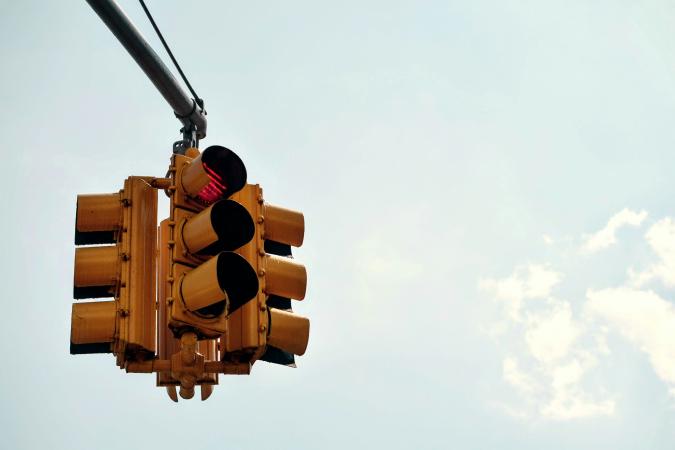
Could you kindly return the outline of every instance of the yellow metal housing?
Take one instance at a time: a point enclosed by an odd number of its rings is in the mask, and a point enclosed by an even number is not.
[[[122,221],[122,208],[120,194],[118,193],[107,194],[78,195],[77,200],[75,236],[75,244],[79,245],[109,243],[114,243]]]
[[[117,313],[116,306],[114,301],[103,301],[99,302],[86,302],[76,303],[72,305],[71,327],[71,344],[80,344],[111,343],[114,339],[116,328],[116,317]]]
[[[187,308],[191,311],[195,312],[219,302],[227,302],[227,296],[220,284],[218,266],[220,255],[211,259],[184,275],[180,282],[179,297]],[[226,311],[223,308],[222,312]]]
[[[265,293],[268,295],[275,295],[300,300],[304,299],[306,291],[307,275],[304,265],[300,264],[289,258],[273,255],[265,255],[264,261],[265,275],[266,280],[265,287]]]
[[[120,263],[118,246],[112,245],[110,246],[97,246],[76,248],[75,252],[74,273],[74,289],[73,296],[77,299],[84,298],[111,297],[114,295],[119,275],[119,267]]]
[[[304,215],[300,212],[268,204],[263,204],[264,232],[264,239],[276,241],[297,247],[302,245],[304,238]]]
[[[125,206],[123,210],[124,224],[120,241],[122,266],[119,291],[120,331],[115,351],[118,356],[124,355],[124,359],[141,360],[154,357],[156,348],[156,311],[155,306],[156,292],[157,192],[151,185],[152,177],[128,177],[125,182],[122,201]]]
[[[306,270],[304,266],[290,258],[265,254],[265,240],[272,240],[282,244],[299,245],[303,242],[304,232],[304,217],[301,213],[264,203],[262,190],[259,185],[248,184],[231,198],[243,205],[254,219],[256,226],[254,238],[246,245],[235,251],[244,257],[257,270],[260,288],[256,300],[243,305],[238,311],[228,317],[228,328],[226,336],[221,339],[221,359],[226,360],[245,360],[256,361],[265,351],[268,344],[276,346],[269,341],[270,314],[276,314],[279,310],[267,307],[267,296],[276,295],[300,300],[305,297],[307,278]],[[307,319],[291,314],[289,319],[285,315],[277,320],[277,330],[272,339],[283,350],[303,353],[308,339],[309,323]]]
[[[239,255],[230,251],[244,244],[253,235],[254,225],[248,211],[237,203],[223,198],[245,183],[246,172],[242,162],[234,153],[223,147],[211,146],[194,159],[183,155],[173,155],[171,172],[176,186],[171,192],[171,216],[169,222],[171,248],[171,276],[172,290],[169,325],[176,336],[191,330],[196,332],[199,339],[212,339],[221,336],[226,330],[226,313],[237,309],[257,295],[258,279],[255,271],[247,261]]]
[[[171,285],[169,282],[169,276],[171,271],[170,262],[170,255],[171,249],[169,243],[169,220],[165,219],[160,224],[158,232],[158,268],[157,291],[158,312],[157,316],[158,320],[157,333],[157,355],[159,360],[169,360],[173,354],[180,350],[180,344],[179,340],[175,338],[172,332],[169,328],[169,308],[167,301],[171,296]],[[175,385],[179,382],[171,378],[169,372],[157,372],[157,386]]]
[[[73,336],[77,340],[81,329],[91,330],[82,323],[94,323],[94,330],[115,330],[104,342],[113,342],[108,347],[117,357],[117,363],[121,368],[129,361],[141,360],[154,357],[155,348],[156,250],[157,216],[157,192],[152,186],[153,177],[130,177],[125,181],[123,190],[118,194],[84,195],[78,196],[76,224],[76,244],[112,242],[116,245],[84,247],[75,248],[74,298],[113,297],[115,301],[77,305],[73,305]],[[71,346],[71,353],[93,353],[98,349]],[[101,238],[106,232],[112,241]],[[92,339],[100,339],[100,334]]]
[[[268,344],[296,355],[304,355],[308,343],[310,323],[309,319],[292,313],[276,309],[270,309],[270,325],[269,334],[267,340]]]

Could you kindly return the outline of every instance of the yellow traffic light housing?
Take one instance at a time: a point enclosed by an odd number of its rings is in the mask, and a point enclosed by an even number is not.
[[[114,300],[78,303],[73,304],[71,328],[71,354],[113,352],[118,358],[118,365],[123,366],[125,360],[143,360],[153,357],[155,352],[155,283],[156,263],[157,191],[150,185],[151,177],[130,177],[125,181],[123,190],[116,194],[78,195],[75,232],[75,245],[108,244],[104,245],[77,247],[75,252],[74,289],[74,299],[110,297]]]
[[[305,297],[307,278],[305,267],[290,258],[290,246],[301,246],[304,238],[304,217],[302,213],[268,204],[264,202],[262,188],[258,185],[249,184],[232,197],[246,208],[256,223],[255,236],[249,243],[237,250],[257,271],[260,286],[254,302],[249,302],[228,317],[228,331],[225,339],[221,339],[222,361],[254,362],[269,353],[278,350],[292,360],[292,354],[302,355],[305,351],[309,336],[309,320],[290,312],[290,299],[301,300]],[[280,310],[274,299],[281,299],[288,302],[287,311]],[[274,251],[278,247],[289,249],[281,255]],[[279,362],[270,358],[270,362]]]
[[[171,286],[169,325],[177,337],[187,331],[194,331],[200,339],[214,339],[226,332],[228,314],[238,309],[255,296],[258,290],[258,279],[255,271],[245,259],[232,251],[242,246],[253,237],[254,224],[247,210],[237,203],[226,198],[241,189],[246,181],[246,172],[244,164],[234,152],[222,146],[210,146],[201,154],[195,149],[185,155],[174,155],[172,161],[171,215],[169,220],[171,253],[169,269]]]
[[[173,154],[167,178],[129,176],[119,193],[78,196],[75,230],[75,266],[73,284],[73,298],[93,300],[75,302],[72,307],[71,336],[71,354],[114,353],[119,368],[138,373],[157,373],[157,385],[165,387],[171,399],[194,397],[195,386],[200,386],[202,401],[210,396],[220,374],[249,374],[253,363],[258,360],[294,366],[294,355],[304,355],[309,337],[309,320],[291,312],[291,299],[302,300],[305,296],[307,276],[305,267],[292,259],[291,246],[302,246],[304,234],[304,218],[301,213],[265,203],[259,185],[246,184],[246,168],[237,155],[225,147],[211,146],[202,153],[192,147],[182,154]],[[170,215],[157,226],[157,192],[161,188],[170,198]]]

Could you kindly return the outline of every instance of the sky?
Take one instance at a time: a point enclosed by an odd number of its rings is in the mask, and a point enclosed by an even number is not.
[[[127,374],[117,368],[112,355],[69,355],[73,271],[75,203],[77,194],[116,192],[129,175],[164,176],[180,125],[167,104],[85,1],[3,2],[0,18],[0,130],[3,140],[4,243],[2,305],[7,315],[0,332],[4,369],[0,375],[0,426],[4,448],[101,449],[140,448],[143,444],[166,448],[299,449],[387,448],[392,449],[673,449],[675,438],[675,210],[672,203],[675,132],[675,5],[666,1],[426,1],[314,2],[146,1],[151,12],[208,111],[208,135],[201,145],[224,145],[242,156],[251,182],[261,184],[268,202],[304,212],[306,224],[304,245],[293,253],[308,269],[307,297],[293,309],[311,320],[310,344],[295,369],[258,362],[249,376],[222,376],[210,399],[171,402],[152,375]],[[120,0],[120,4],[162,58],[169,61],[137,2]],[[162,199],[159,218],[168,216],[168,201]]]

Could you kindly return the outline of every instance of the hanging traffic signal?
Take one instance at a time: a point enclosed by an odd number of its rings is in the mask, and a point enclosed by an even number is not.
[[[74,303],[72,307],[71,334],[71,354],[98,353],[114,353],[121,368],[127,360],[143,360],[153,357],[155,352],[155,279],[156,265],[155,254],[157,218],[157,192],[151,185],[149,177],[129,177],[124,184],[124,188],[118,193],[110,194],[78,195],[75,234],[75,256],[73,297],[77,299],[109,297],[113,300]]]
[[[220,374],[250,374],[252,364],[258,360],[294,366],[295,356],[304,354],[309,336],[309,320],[291,312],[291,299],[301,300],[306,296],[306,268],[292,259],[291,246],[301,246],[304,235],[304,216],[300,213],[264,203],[260,185],[246,185],[246,169],[237,155],[227,148],[212,145],[202,153],[190,148],[185,155],[174,154],[167,178],[129,177],[119,193],[78,196],[75,230],[76,242],[73,298],[91,300],[73,303],[71,327],[71,354],[114,353],[119,367],[134,373],[157,373],[157,386],[165,386],[171,399],[192,398],[199,385],[202,401],[210,396]],[[170,216],[157,227],[157,189],[162,189],[170,196]]]
[[[309,320],[290,312],[290,299],[302,300],[305,296],[307,277],[305,267],[291,259],[290,245],[301,246],[304,238],[304,217],[302,213],[264,203],[261,186],[248,184],[232,198],[243,205],[255,221],[255,236],[249,243],[237,250],[256,270],[260,286],[255,301],[249,302],[229,316],[227,336],[221,339],[221,358],[225,361],[254,362],[258,359],[290,365],[294,363],[293,354],[301,355],[305,352],[309,336]],[[270,356],[275,354],[283,355],[283,360]],[[286,247],[287,251],[278,251]]]
[[[169,271],[171,287],[169,326],[177,337],[186,331],[194,331],[200,339],[214,339],[225,333],[227,324],[226,316],[240,308],[258,293],[258,278],[254,269],[243,257],[233,251],[245,244],[253,237],[255,227],[248,211],[238,203],[228,199],[246,184],[246,169],[240,158],[229,149],[219,146],[210,146],[201,153],[196,149],[191,149],[184,155],[174,155],[172,161],[171,215],[169,222],[169,241],[172,246]]]

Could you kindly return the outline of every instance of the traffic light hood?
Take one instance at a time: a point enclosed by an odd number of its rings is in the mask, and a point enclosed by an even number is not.
[[[244,164],[240,158],[231,150],[221,146],[214,145],[207,148],[184,168],[180,179],[184,190],[192,197],[207,205],[228,197],[243,188],[246,183],[247,175]]]

